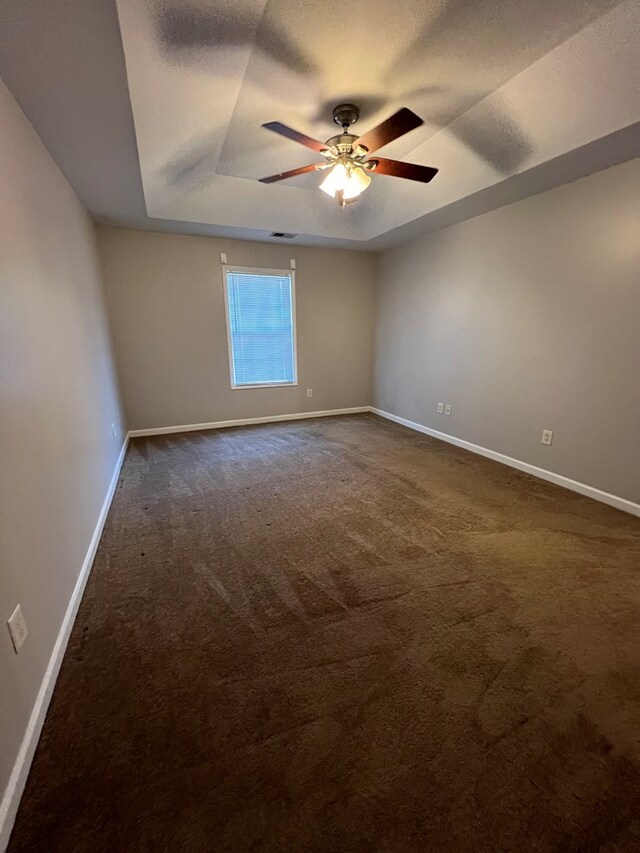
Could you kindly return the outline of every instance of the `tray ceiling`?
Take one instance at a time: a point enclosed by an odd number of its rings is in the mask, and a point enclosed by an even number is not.
[[[244,0],[240,7],[232,2],[183,3],[170,0],[119,0],[118,5],[147,211],[154,217],[367,241],[627,125],[638,118],[638,104],[628,72],[635,44],[626,35],[635,16],[632,5],[590,0],[568,3],[483,0],[475,3],[414,0],[349,0]],[[356,132],[372,126],[403,105],[423,116],[426,125],[384,148],[384,155],[440,168],[440,173],[429,186],[378,175],[357,204],[343,211],[317,189],[321,177],[313,172],[278,185],[261,185],[257,178],[320,159],[307,150],[260,127],[266,121],[279,120],[322,140],[332,135],[331,106],[347,99],[361,105],[362,113]]]
[[[535,0],[349,0],[116,0],[58,0],[52,5],[33,0],[4,0],[0,44],[0,74],[96,220],[151,229],[267,239],[272,231],[296,232],[300,243],[377,249],[422,230],[433,230],[640,153],[640,8],[635,0]],[[440,168],[440,172],[428,186],[376,174],[358,204],[343,210],[317,189],[321,175],[311,173],[281,184],[261,185],[256,178],[314,161],[315,154],[260,127],[276,119],[323,140],[334,133],[331,108],[342,100],[354,100],[363,110],[355,131],[363,132],[403,105],[422,116],[426,124],[382,150],[382,155]]]

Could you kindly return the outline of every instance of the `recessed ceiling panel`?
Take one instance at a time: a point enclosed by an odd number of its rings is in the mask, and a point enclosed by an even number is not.
[[[422,0],[260,0],[193,2],[178,0],[119,0],[118,5],[147,208],[149,216],[240,228],[285,231],[336,239],[367,240],[627,125],[640,118],[637,90],[628,69],[636,63],[638,6],[632,1],[617,5],[611,0],[574,0],[570,2],[510,0],[452,0],[427,3]],[[352,130],[362,133],[403,105],[422,116],[425,124],[384,149],[383,155],[439,168],[439,174],[428,186],[377,174],[357,204],[343,211],[317,187],[322,177],[314,172],[280,184],[262,185],[256,179],[322,159],[317,154],[260,126],[276,119],[323,141],[338,131],[331,121],[332,106],[347,99],[361,106],[361,120]]]

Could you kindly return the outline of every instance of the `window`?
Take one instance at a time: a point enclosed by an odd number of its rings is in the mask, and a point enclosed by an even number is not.
[[[225,299],[231,376],[231,388],[239,388],[297,384],[295,325],[294,271],[260,270],[241,268],[224,268]]]

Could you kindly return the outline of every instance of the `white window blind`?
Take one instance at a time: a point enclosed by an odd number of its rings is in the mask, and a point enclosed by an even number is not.
[[[225,283],[232,387],[284,384],[296,384],[293,274],[286,272],[239,271],[225,270]]]

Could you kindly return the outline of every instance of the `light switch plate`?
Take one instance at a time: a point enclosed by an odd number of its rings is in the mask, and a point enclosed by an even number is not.
[[[446,404],[445,407],[445,415],[450,416],[452,413],[452,405],[450,404]]]
[[[306,394],[307,398],[311,398],[312,396],[312,388],[311,390],[310,388],[306,390]]]
[[[26,622],[24,618],[20,604],[17,604],[7,623],[16,654],[18,653],[26,638],[28,633]]]

